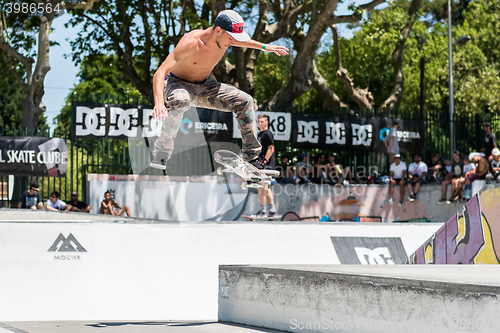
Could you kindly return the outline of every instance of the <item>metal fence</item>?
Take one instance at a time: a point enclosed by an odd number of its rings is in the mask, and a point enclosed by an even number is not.
[[[11,128],[7,126],[0,129],[0,135],[13,137],[20,136],[31,136],[54,137],[66,139],[68,147],[68,166],[66,176],[58,178],[40,177],[15,177],[14,182],[6,175],[0,176],[0,202],[3,207],[16,207],[21,193],[26,190],[31,182],[36,181],[40,186],[40,195],[44,201],[48,199],[50,193],[55,190],[61,193],[61,200],[68,201],[72,191],[78,191],[80,200],[86,198],[86,175],[90,173],[107,174],[131,174],[141,172],[145,174],[162,174],[157,170],[148,168],[152,143],[145,140],[121,140],[111,139],[95,140],[73,139],[70,132],[58,129],[50,133],[48,126],[39,129]],[[383,117],[409,119],[424,119],[426,126],[426,147],[423,160],[428,161],[431,154],[438,153],[442,157],[450,157],[449,144],[450,119],[447,113],[426,114],[424,118],[418,111],[400,111],[384,110],[338,109],[319,107],[286,106],[288,107],[270,107],[267,111],[314,114],[319,115],[344,115],[366,117]],[[492,122],[494,132],[500,132],[500,115],[476,114],[474,115],[456,115],[454,119],[456,148],[464,154],[481,149],[484,145],[483,121]],[[208,174],[214,170],[211,151],[205,147],[192,147],[181,154],[175,154],[169,162],[169,175],[176,176]],[[349,166],[353,168],[360,166],[375,168],[382,174],[389,172],[386,153],[341,150],[336,152],[338,163],[345,167]],[[130,105],[150,105],[150,101],[142,98],[136,98],[109,96],[81,96],[75,95],[73,102],[108,103]],[[316,154],[332,152],[319,149],[294,149],[288,141],[275,141],[277,164],[282,154],[287,154],[294,164],[301,153],[307,153],[313,158]],[[12,201],[7,200],[9,187],[13,189]],[[409,153],[402,157],[407,163],[412,161]],[[240,139],[235,139],[234,143],[241,144]]]

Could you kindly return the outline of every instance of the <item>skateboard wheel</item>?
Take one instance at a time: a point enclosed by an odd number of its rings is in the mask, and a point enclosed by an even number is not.
[[[242,182],[241,186],[243,190],[245,190],[249,187],[248,186],[246,182]]]
[[[264,183],[264,187],[263,185],[264,190],[266,190],[266,192],[269,188],[269,183],[265,182],[267,183]]]
[[[218,175],[222,175],[223,173],[223,168],[222,167],[218,167],[216,171]]]

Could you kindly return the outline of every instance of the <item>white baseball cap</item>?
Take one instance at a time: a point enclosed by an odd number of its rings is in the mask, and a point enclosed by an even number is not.
[[[232,10],[224,10],[219,13],[215,21],[215,24],[225,30],[234,38],[238,41],[244,42],[250,40],[250,36],[244,31],[244,22],[241,16],[236,12]]]
[[[500,149],[496,148],[495,147],[492,151],[492,155],[496,156],[500,155]]]

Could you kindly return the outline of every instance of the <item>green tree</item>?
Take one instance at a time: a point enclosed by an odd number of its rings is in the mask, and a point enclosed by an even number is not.
[[[55,44],[49,40],[53,20],[60,14],[64,13],[64,9],[81,8],[89,9],[96,0],[90,0],[86,2],[74,3],[68,3],[58,0],[33,0],[24,2],[18,1],[0,1],[0,41],[0,51],[6,56],[9,65],[7,68],[10,76],[15,79],[25,92],[25,97],[21,102],[23,113],[21,127],[36,128],[41,114],[46,110],[46,106],[42,103],[44,92],[44,80],[47,73],[50,69],[49,60],[49,49]]]
[[[0,127],[8,126],[13,127],[17,127],[21,124],[23,113],[21,105],[21,101],[25,98],[25,93],[19,83],[9,75],[3,75],[0,79]],[[4,53],[0,53],[0,70],[5,73],[8,67],[7,58]]]
[[[132,84],[124,73],[122,65],[117,56],[111,56],[100,54],[94,54],[86,57],[80,64],[80,70],[77,76],[81,81],[73,87],[72,91],[68,94],[65,105],[58,116],[56,116],[57,128],[67,133],[70,133],[71,119],[71,106],[72,96],[82,96],[89,99],[93,96],[99,100],[107,96],[126,96],[130,98],[138,98],[142,95]]]

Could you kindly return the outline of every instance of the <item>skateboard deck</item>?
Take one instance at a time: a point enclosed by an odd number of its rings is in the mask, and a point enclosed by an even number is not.
[[[253,221],[254,220],[277,220],[281,218],[283,216],[281,215],[276,215],[272,217],[268,217],[264,216],[262,217],[258,217],[254,215],[249,215],[251,216],[245,215],[241,215],[242,218],[246,218]]]
[[[221,175],[225,173],[233,173],[243,178],[242,188],[247,189],[248,187],[269,189],[270,182],[274,181],[274,177],[279,175],[279,171],[275,170],[259,170],[254,166],[243,160],[240,156],[229,150],[217,150],[214,154],[214,160],[222,166],[217,168],[217,174]]]

